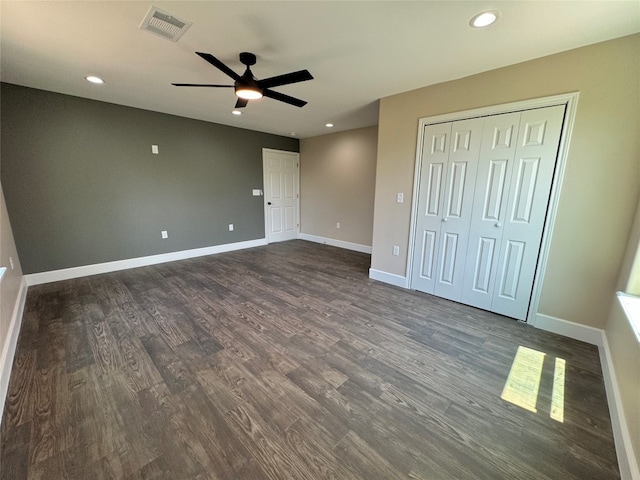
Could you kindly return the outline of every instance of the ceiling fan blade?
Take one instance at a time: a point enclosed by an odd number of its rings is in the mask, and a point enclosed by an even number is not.
[[[295,83],[301,82],[313,79],[313,77],[308,70],[302,70],[293,72],[268,78],[257,81],[258,85],[262,88],[269,88]]]
[[[234,86],[232,85],[211,84],[201,84],[181,83],[172,83],[173,86],[177,86],[184,87],[184,86],[191,87],[214,87],[227,88],[231,88]]]
[[[263,95],[270,98],[299,107],[302,107],[307,104],[307,102],[281,93],[266,89],[263,90]]]
[[[236,104],[235,103],[235,108],[243,108],[247,105],[249,100],[248,99],[238,98]]]
[[[236,81],[240,81],[240,76],[215,57],[208,53],[198,52],[194,52],[206,61],[223,72],[230,77]]]

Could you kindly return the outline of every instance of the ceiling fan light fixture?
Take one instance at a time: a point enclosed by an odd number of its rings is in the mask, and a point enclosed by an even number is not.
[[[256,87],[251,86],[247,85],[235,86],[235,93],[237,97],[248,100],[253,100],[262,98],[263,96],[262,90]]]
[[[482,28],[487,27],[491,25],[496,22],[499,16],[499,12],[495,11],[486,11],[476,15],[470,20],[469,25],[474,28]]]

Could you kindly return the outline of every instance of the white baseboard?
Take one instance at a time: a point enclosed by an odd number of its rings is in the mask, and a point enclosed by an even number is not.
[[[297,238],[304,240],[328,245],[350,250],[368,254],[372,254],[372,247],[355,243],[334,239],[313,235],[310,234],[300,233]]]
[[[603,330],[596,328],[576,323],[539,313],[534,316],[534,321],[529,321],[529,324],[543,330],[558,334],[600,347],[602,347],[603,338],[602,337]]]
[[[23,276],[14,307],[6,339],[0,353],[0,424],[4,410],[5,401],[7,396],[11,372],[16,349],[25,305],[27,290],[27,282]]]
[[[598,347],[605,388],[618,460],[622,480],[640,480],[637,462],[633,450],[630,436],[625,418],[607,339],[604,330],[572,322],[543,314],[535,314],[535,322],[529,322],[535,327],[594,345]]]
[[[617,382],[610,350],[605,332],[602,330],[602,346],[599,348],[600,358],[606,391],[618,461],[622,480],[640,480],[640,470],[635,456],[631,439],[626,420]]]
[[[369,278],[400,287],[404,288],[408,288],[408,281],[407,277],[402,276],[382,271],[377,270],[370,268],[369,271]]]
[[[213,246],[149,256],[83,266],[26,275],[27,285],[29,286],[76,278],[157,264],[186,259],[244,249],[267,245],[266,238],[259,239]]]

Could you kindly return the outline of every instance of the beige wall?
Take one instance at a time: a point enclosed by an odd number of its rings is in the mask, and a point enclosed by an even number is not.
[[[575,122],[542,291],[539,313],[590,326],[602,327],[608,315],[640,191],[640,61],[640,34],[618,39],[432,86],[382,99],[380,106],[372,268],[405,277],[410,223],[411,203],[398,204],[394,202],[396,192],[404,192],[407,199],[412,191],[419,118],[576,91],[580,94]],[[391,255],[393,245],[401,245],[401,255],[397,257]]]
[[[8,331],[19,292],[22,279],[22,272],[18,257],[1,186],[0,187],[0,266],[7,267],[7,271],[0,285],[0,378],[4,367],[10,367],[10,365],[2,365],[2,355],[7,347]],[[14,269],[11,271],[9,257],[11,257],[14,263]],[[4,398],[0,398],[0,406],[4,400]],[[7,360],[11,362],[12,358]]]
[[[376,164],[377,128],[375,126],[304,139],[300,141],[301,233],[354,243],[371,247],[373,224],[373,210]],[[342,225],[340,229],[335,226],[338,222]]]
[[[623,408],[632,443],[632,450],[636,456],[636,462],[640,460],[640,408],[638,404],[640,400],[640,345],[622,307],[616,299],[613,305],[607,322],[605,326],[605,331],[619,392],[619,399]],[[629,293],[639,294],[638,287],[638,275],[639,265],[633,265],[638,262],[637,254],[640,243],[640,202],[637,207],[632,230],[628,242],[627,251],[619,276],[618,288]]]
[[[623,263],[620,271],[618,284],[616,289],[636,295],[640,295],[640,208],[640,201],[636,207],[636,212]]]
[[[613,304],[605,330],[619,393],[619,399],[623,409],[628,430],[631,438],[632,448],[630,454],[635,452],[636,462],[640,459],[640,409],[638,405],[640,398],[640,346],[621,305],[617,301]]]

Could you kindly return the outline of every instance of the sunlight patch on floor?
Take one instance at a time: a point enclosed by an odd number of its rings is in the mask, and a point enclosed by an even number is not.
[[[501,396],[502,399],[529,411],[537,413],[537,402],[540,386],[544,362],[546,354],[535,349],[519,346],[513,362]],[[550,417],[559,422],[564,422],[564,404],[566,360],[556,357],[555,361],[550,412]]]
[[[545,354],[536,350],[521,346],[519,346],[501,396],[502,399],[532,412],[537,412],[536,406]]]
[[[564,396],[565,374],[566,361],[561,358],[556,358],[555,361],[554,376],[552,396],[552,401],[550,414],[551,418],[562,423],[564,420]]]

